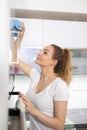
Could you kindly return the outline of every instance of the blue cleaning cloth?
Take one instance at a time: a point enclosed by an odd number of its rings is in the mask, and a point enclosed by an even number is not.
[[[22,29],[21,24],[19,20],[15,20],[14,23],[16,29],[20,31],[22,31]]]
[[[10,29],[13,31],[22,31],[22,29],[21,24],[19,20],[11,20],[10,25]]]

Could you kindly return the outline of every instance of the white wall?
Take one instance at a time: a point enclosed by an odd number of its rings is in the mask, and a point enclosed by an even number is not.
[[[8,24],[9,26],[8,21],[9,19],[8,14],[9,16],[8,12],[9,14],[8,4],[7,0],[0,0],[0,130],[7,130],[7,122],[8,118],[7,116],[8,112],[7,114],[8,110],[7,108],[8,106],[8,99],[7,101],[8,97],[8,58],[9,60],[8,51],[9,42],[8,27],[9,27]]]
[[[53,11],[66,12],[81,13],[87,13],[87,0],[9,0],[10,2],[10,8],[16,9],[20,9],[35,10],[49,11]]]

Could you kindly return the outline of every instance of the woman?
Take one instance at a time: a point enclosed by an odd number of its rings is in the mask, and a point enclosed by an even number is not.
[[[53,44],[52,44],[42,49],[44,50],[40,51],[35,62],[41,67],[41,72],[39,72],[34,68],[31,66],[26,64],[22,61],[20,59],[19,63],[15,66],[22,70],[25,74],[29,76],[31,80],[30,86],[26,96],[24,94],[20,93],[21,98],[22,98],[25,105],[25,110],[29,112],[30,116],[30,129],[28,130],[63,130],[64,128],[65,120],[66,116],[67,106],[69,96],[68,91],[68,86],[71,80],[72,74],[72,69],[70,53],[68,49],[62,49],[59,47]],[[24,34],[25,28],[23,23],[21,23],[22,25],[23,31],[19,32],[19,38],[15,41],[14,47],[15,49],[13,52],[13,59],[11,60],[16,61],[17,59],[17,47],[21,42]],[[11,44],[14,43],[14,41],[12,41]]]

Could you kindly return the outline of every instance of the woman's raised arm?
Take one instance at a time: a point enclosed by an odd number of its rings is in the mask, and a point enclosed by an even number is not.
[[[10,40],[11,45],[12,57],[11,61],[14,62],[14,66],[18,68],[22,71],[27,75],[29,76],[30,72],[32,68],[33,67],[29,65],[24,63],[22,60],[21,61],[19,57],[19,61],[16,65],[15,62],[17,61],[18,49],[20,49],[20,48],[24,34],[25,30],[25,26],[23,22],[22,23],[21,21],[22,31],[18,31],[19,36],[18,37],[15,41],[11,36],[11,42]]]

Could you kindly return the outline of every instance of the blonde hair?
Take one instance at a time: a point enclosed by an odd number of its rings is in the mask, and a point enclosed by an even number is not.
[[[52,44],[50,45],[53,46],[54,50],[53,60],[54,59],[58,60],[57,61],[57,63],[54,68],[54,71],[57,75],[58,76],[60,77],[69,85],[72,79],[72,64],[71,57],[69,49],[65,49],[67,48],[63,49],[56,45]]]

